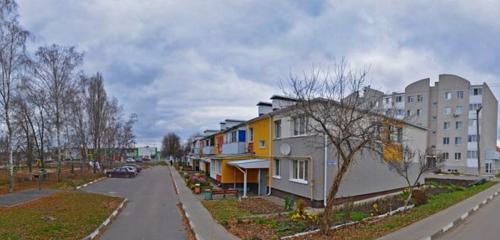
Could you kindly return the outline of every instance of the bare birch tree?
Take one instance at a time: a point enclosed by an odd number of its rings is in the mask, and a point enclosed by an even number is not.
[[[13,148],[12,140],[13,135],[12,116],[12,103],[15,93],[15,89],[17,82],[20,78],[22,69],[25,64],[25,46],[29,33],[21,27],[17,19],[17,5],[14,1],[4,0],[0,2],[0,79],[2,87],[0,90],[0,102],[2,114],[2,119],[7,129],[7,135],[6,137],[7,143],[9,178],[9,192],[14,191],[14,177]]]
[[[35,54],[35,58],[34,62],[35,66],[34,70],[35,76],[47,91],[48,95],[48,102],[49,116],[54,125],[57,148],[57,169],[58,181],[62,181],[62,175],[61,132],[63,130],[64,118],[64,108],[68,107],[69,95],[70,91],[74,86],[75,75],[77,67],[82,63],[83,58],[83,54],[76,51],[75,47],[65,47],[54,44],[52,45],[38,48]]]
[[[88,97],[86,100],[86,108],[89,119],[89,136],[91,140],[93,146],[94,156],[94,173],[96,170],[96,164],[97,162],[101,163],[101,149],[102,135],[104,131],[106,122],[105,121],[107,99],[107,95],[104,87],[102,75],[99,73],[95,73],[97,74],[89,78],[88,93]]]
[[[345,175],[355,160],[363,151],[368,150],[377,154],[382,154],[382,146],[383,138],[381,133],[385,118],[371,111],[370,103],[377,100],[371,97],[363,96],[363,89],[366,84],[367,71],[363,70],[359,71],[352,69],[344,59],[334,66],[331,71],[314,70],[309,74],[305,73],[302,77],[292,75],[283,89],[285,94],[290,97],[296,99],[296,103],[292,109],[292,114],[305,117],[308,134],[325,136],[334,148],[338,156],[338,168],[334,175],[332,184],[328,192],[326,204],[322,220],[321,229],[323,233],[327,235],[331,222],[331,217],[336,196]]]

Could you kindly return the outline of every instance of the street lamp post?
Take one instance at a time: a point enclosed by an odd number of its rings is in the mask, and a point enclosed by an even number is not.
[[[477,138],[477,152],[478,170],[478,176],[481,176],[481,169],[480,152],[480,138],[479,119],[480,111],[482,110],[482,106],[476,110],[476,120]]]

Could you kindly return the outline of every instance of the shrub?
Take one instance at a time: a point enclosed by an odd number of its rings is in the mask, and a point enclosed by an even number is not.
[[[305,212],[305,208],[306,210],[307,205],[306,201],[302,199],[299,199],[297,202],[296,209],[299,214],[303,215]]]
[[[427,197],[424,191],[418,190],[414,190],[412,196],[413,201],[416,206],[419,206],[427,203]]]
[[[284,207],[286,211],[290,211],[292,210],[294,205],[294,201],[292,197],[291,196],[287,196],[285,199],[285,205]]]

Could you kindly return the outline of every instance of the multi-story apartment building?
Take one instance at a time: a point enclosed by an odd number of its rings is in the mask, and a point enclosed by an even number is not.
[[[420,80],[410,84],[401,92],[395,92],[381,96],[381,108],[384,113],[400,119],[404,119],[417,125],[428,129],[427,140],[428,148],[441,155],[446,159],[443,171],[476,174],[478,170],[478,156],[481,162],[482,174],[493,174],[500,170],[499,158],[496,151],[498,102],[491,90],[486,83],[480,84],[472,84],[467,80],[459,76],[448,74],[441,74],[438,81],[431,86],[429,78]],[[479,109],[479,121],[476,114]],[[478,155],[478,141],[480,150]],[[477,130],[479,124],[479,135]]]

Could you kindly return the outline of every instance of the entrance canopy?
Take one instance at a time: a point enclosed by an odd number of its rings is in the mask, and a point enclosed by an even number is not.
[[[227,163],[228,165],[243,169],[265,169],[269,168],[269,162],[268,160],[258,159],[252,159],[248,160],[243,160],[235,161],[231,161]]]

